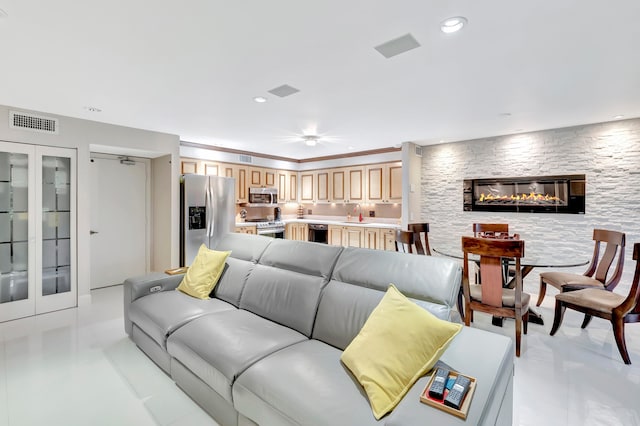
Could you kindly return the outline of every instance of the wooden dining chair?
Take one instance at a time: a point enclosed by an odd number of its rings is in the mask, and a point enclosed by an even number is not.
[[[521,339],[522,332],[527,335],[528,311],[530,295],[523,292],[522,273],[520,265],[521,259],[524,255],[524,241],[513,239],[494,239],[470,237],[462,237],[462,248],[464,256],[463,269],[464,317],[465,325],[470,326],[474,310],[501,317],[515,318],[516,348],[516,356],[520,357]],[[515,258],[515,287],[511,289],[503,287],[503,258]],[[469,258],[471,254],[479,256],[480,270],[482,278],[482,285],[472,284],[469,279]]]
[[[497,238],[509,235],[509,225],[505,223],[473,223],[473,229],[474,237]]]
[[[395,247],[397,252],[413,253],[414,237],[413,232],[400,230],[398,229],[396,232],[395,243]]]
[[[539,294],[536,306],[540,305],[544,299],[547,285],[551,285],[562,292],[577,290],[585,288],[599,288],[611,291],[616,287],[622,277],[624,262],[625,242],[626,236],[622,232],[599,229],[593,229],[594,251],[588,270],[582,275],[562,272],[544,272],[540,274],[540,283]],[[608,281],[607,279],[608,272],[617,256],[615,271]],[[600,259],[600,249],[603,242],[606,246],[604,252]]]
[[[603,288],[589,288],[556,294],[556,300],[554,322],[550,333],[551,337],[555,334],[561,325],[566,308],[576,310],[585,314],[585,319],[582,326],[583,329],[589,323],[589,319],[594,316],[609,320],[611,322],[617,346],[625,364],[632,364],[627,350],[625,336],[625,323],[640,322],[640,243],[635,243],[633,249],[633,259],[636,263],[635,272],[630,291],[626,297]]]
[[[430,248],[428,235],[429,231],[429,223],[415,223],[408,225],[408,230],[414,234],[414,242],[416,249],[417,254],[427,255],[431,256],[431,250]]]

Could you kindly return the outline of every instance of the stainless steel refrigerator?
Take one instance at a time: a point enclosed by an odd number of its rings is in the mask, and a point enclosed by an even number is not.
[[[202,243],[213,249],[225,233],[235,232],[235,179],[225,177],[188,174],[181,176],[180,196],[181,202],[180,218],[181,222],[180,249],[180,266],[189,266],[195,257]]]

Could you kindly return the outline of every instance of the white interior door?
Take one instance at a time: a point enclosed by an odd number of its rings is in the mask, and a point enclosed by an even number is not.
[[[148,218],[149,192],[148,184],[149,170],[149,160],[136,158],[134,162],[127,161],[121,162],[119,157],[101,154],[92,154],[90,169],[91,183],[91,289],[99,288],[122,283],[126,278],[147,273],[149,269]]]

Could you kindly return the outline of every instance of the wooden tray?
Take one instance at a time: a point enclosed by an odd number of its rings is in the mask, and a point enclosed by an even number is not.
[[[188,269],[188,267],[180,267],[178,268],[170,269],[163,271],[167,274],[170,275],[174,275],[186,273],[186,272]]]
[[[445,405],[442,401],[436,400],[428,396],[428,391],[435,376],[435,370],[434,373],[420,396],[420,401],[426,404],[434,407],[453,415],[466,420],[467,415],[476,386],[476,379],[470,376],[462,375],[469,378],[471,382],[469,388],[462,405],[459,410]],[[456,378],[459,373],[451,371],[450,370],[449,377]]]

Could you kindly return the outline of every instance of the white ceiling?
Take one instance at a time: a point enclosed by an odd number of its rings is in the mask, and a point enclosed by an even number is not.
[[[427,144],[614,120],[614,116],[640,117],[640,2],[636,0],[564,0],[542,1],[489,0],[406,0],[384,1],[358,0],[170,0],[0,0],[0,7],[8,16],[0,18],[0,104],[181,135],[181,140],[300,159],[356,151],[396,146],[405,141]],[[422,46],[388,60],[373,47],[410,32]],[[465,15],[469,25],[453,36],[440,32],[439,23],[447,17]],[[267,92],[285,83],[301,91],[283,99]],[[314,148],[303,145],[300,136],[316,132],[326,140]],[[269,100],[261,105],[252,99],[262,95]],[[88,112],[87,106],[99,108],[101,112]]]

